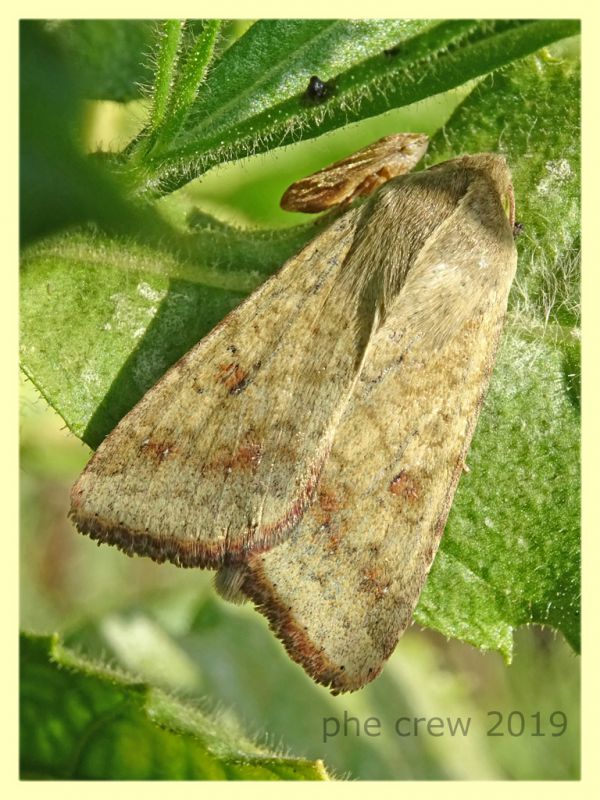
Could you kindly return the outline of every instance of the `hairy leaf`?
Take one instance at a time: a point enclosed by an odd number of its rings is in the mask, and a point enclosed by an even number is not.
[[[489,72],[554,41],[577,32],[578,21],[524,21],[479,22],[471,20],[431,21],[372,20],[368,21],[329,20],[289,21],[258,22],[232,47],[215,66],[180,135],[163,152],[155,152],[138,177],[141,187],[161,192],[171,191],[218,163],[261,152],[283,144],[318,136],[325,132],[448,90]],[[327,94],[317,103],[306,93],[309,77],[314,74],[327,83]]]
[[[208,714],[192,702],[184,702],[125,673],[86,659],[65,648],[57,638],[22,635],[20,653],[20,693],[21,778],[33,780],[325,780],[328,776],[322,763],[280,755],[248,740],[230,718]]]

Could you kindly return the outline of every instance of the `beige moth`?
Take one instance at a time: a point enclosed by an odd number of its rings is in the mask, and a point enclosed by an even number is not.
[[[281,202],[286,208],[311,212],[342,207],[328,226],[184,356],[147,393],[104,440],[73,487],[71,514],[79,531],[123,550],[183,566],[216,569],[219,593],[235,602],[249,597],[266,616],[292,658],[333,693],[356,690],[377,676],[410,620],[438,547],[493,368],[516,264],[514,195],[505,158],[489,153],[462,156],[419,172],[410,171],[426,150],[427,138],[418,134],[397,134],[383,139],[291,186]]]

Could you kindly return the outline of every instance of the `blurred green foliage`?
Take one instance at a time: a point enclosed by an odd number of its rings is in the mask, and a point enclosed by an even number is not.
[[[112,779],[161,780],[271,780],[275,779],[322,780],[328,777],[320,761],[313,763],[276,754],[249,742],[226,715],[207,717],[197,706],[177,700],[174,696],[79,656],[63,647],[57,637],[36,637],[24,635],[21,639],[21,727],[22,777],[34,779],[104,779],[109,773]]]
[[[144,22],[23,23],[21,40],[22,220],[22,360],[24,371],[75,434],[94,447],[165,369],[216,323],[226,312],[320,229],[280,210],[277,201],[288,183],[390,132],[412,129],[434,134],[428,160],[488,149],[506,153],[514,173],[519,218],[525,223],[507,333],[490,393],[440,551],[415,619],[442,633],[511,654],[514,626],[533,621],[559,628],[576,647],[579,627],[578,384],[579,87],[577,38],[515,61],[578,30],[573,21],[365,21],[295,21],[222,24],[220,31],[198,22],[160,27]],[[214,596],[207,574],[131,559],[75,535],[66,519],[68,489],[90,452],[64,430],[27,383],[22,402],[22,626],[28,630],[62,633],[68,651],[93,659],[100,671],[107,658],[132,679],[183,701],[204,697],[203,716],[186,744],[173,745],[190,766],[204,746],[201,726],[215,724],[224,705],[258,740],[254,748],[280,759],[282,744],[300,758],[322,759],[337,776],[368,778],[498,778],[577,779],[579,772],[579,664],[567,646],[548,631],[521,629],[515,636],[514,665],[433,633],[408,632],[380,679],[354,696],[333,698],[289,661],[261,618],[249,608],[232,608]],[[76,764],[92,764],[90,771],[66,768],[57,750],[42,757],[44,728],[40,726],[39,752],[27,734],[22,753],[24,777],[142,777],[144,759],[128,774],[109,729]],[[403,715],[473,719],[470,735],[397,737],[393,721]],[[323,737],[323,718],[342,718],[346,711],[360,720],[381,719],[382,735]],[[487,737],[492,710],[523,713],[527,727],[522,736]],[[330,106],[302,102],[307,76],[316,72],[336,86]],[[55,729],[53,697],[28,693],[26,682],[21,708]],[[110,141],[133,139],[124,150],[86,158],[107,118]],[[47,657],[53,644],[28,642],[26,668],[53,669]],[[55,692],[78,694],[80,664],[75,657]],[[223,732],[214,777],[254,777],[222,771],[231,742]],[[158,742],[140,703],[128,723]],[[567,731],[556,737],[549,718],[555,710],[567,714]],[[295,146],[227,164],[228,160],[300,139]],[[163,113],[156,112],[160,73],[164,79]],[[200,183],[190,179],[221,161]],[[171,777],[201,777],[191,769]],[[161,768],[146,777],[169,777]]]

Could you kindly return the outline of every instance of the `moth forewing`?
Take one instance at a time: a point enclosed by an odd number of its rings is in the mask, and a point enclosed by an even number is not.
[[[317,213],[335,206],[346,205],[358,197],[369,195],[386,182],[413,169],[427,150],[428,138],[425,134],[403,133],[384,137],[347,157],[334,163],[311,175],[297,181],[288,188],[279,203],[284,210]]]
[[[267,617],[289,653],[317,681],[330,687],[334,693],[358,689],[378,674],[410,619],[436,553],[492,369],[517,259],[510,223],[502,208],[502,192],[512,194],[509,172],[502,158],[485,155],[456,160],[436,168],[441,184],[463,183],[466,188],[452,211],[431,231],[413,259],[404,286],[389,306],[385,321],[371,343],[368,358],[336,432],[332,450],[319,482],[314,502],[290,537],[270,552],[250,557],[235,581]],[[396,192],[397,225],[402,226],[405,216],[422,214],[422,205],[415,198],[419,181],[412,177],[409,192],[403,194],[403,178],[385,193]],[[423,190],[428,196],[432,171],[422,174]],[[450,324],[441,323],[436,314],[450,315]],[[447,291],[450,301],[439,302]]]
[[[102,444],[72,489],[72,515],[79,531],[128,551],[186,566],[215,566],[240,560],[249,549],[265,549],[284,537],[301,515],[312,494],[339,419],[360,370],[376,318],[376,308],[354,293],[343,272],[361,210],[356,208],[337,221],[295,257],[176,364],[139,402]]]

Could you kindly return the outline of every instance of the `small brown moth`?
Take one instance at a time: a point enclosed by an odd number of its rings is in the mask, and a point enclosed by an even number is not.
[[[124,550],[180,565],[218,568],[217,589],[232,602],[249,596],[267,617],[289,653],[312,677],[336,693],[358,689],[377,675],[409,622],[437,549],[490,377],[516,266],[514,196],[506,160],[492,153],[460,157],[418,173],[405,174],[426,150],[426,137],[408,134],[384,139],[290,187],[284,198],[286,208],[320,210],[380,188],[365,202],[346,211],[171,368],[104,441],[73,488],[71,513],[80,531]]]
[[[422,134],[395,134],[383,138],[353,154],[291,185],[283,195],[280,204],[284,210],[316,213],[335,206],[346,205],[359,197],[371,194],[379,187],[391,179],[410,171],[419,161],[427,149],[428,137]]]

